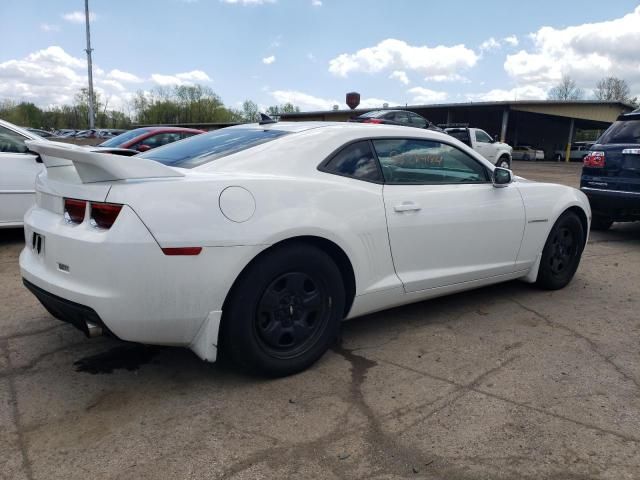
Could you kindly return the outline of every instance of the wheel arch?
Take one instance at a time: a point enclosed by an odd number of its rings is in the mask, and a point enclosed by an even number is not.
[[[224,312],[227,301],[231,296],[239,280],[245,273],[250,266],[277,248],[281,248],[293,244],[305,244],[315,247],[329,255],[335,263],[338,268],[343,279],[345,290],[345,309],[344,316],[347,316],[352,306],[355,297],[356,287],[355,272],[351,261],[343,249],[336,243],[326,238],[313,235],[303,235],[286,238],[277,242],[260,252],[253,258],[249,261],[238,275],[226,295],[222,308]],[[224,322],[224,313],[222,321]]]

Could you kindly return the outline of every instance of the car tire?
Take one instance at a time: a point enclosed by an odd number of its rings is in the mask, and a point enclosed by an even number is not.
[[[604,216],[600,215],[593,215],[591,225],[591,229],[595,231],[605,231],[609,229],[613,224],[613,220],[609,217]]]
[[[530,161],[531,159],[529,155],[527,154],[525,154],[522,159],[524,161]]]
[[[563,288],[571,281],[578,267],[584,247],[585,235],[582,223],[576,214],[570,211],[562,214],[555,223],[548,236],[542,254],[536,284],[543,289],[554,290]]]
[[[341,321],[344,317],[345,289],[339,269],[330,256],[318,248],[303,244],[291,244],[270,250],[247,267],[234,286],[223,310],[221,346],[224,355],[229,355],[233,361],[253,373],[274,377],[291,375],[306,369],[319,359],[330,347],[338,336]]]
[[[554,157],[555,161],[558,161],[559,162],[563,160],[563,158],[561,154],[556,154]]]
[[[511,165],[511,162],[510,162],[508,157],[506,156],[501,156],[498,160],[496,166],[503,168],[510,169]]]

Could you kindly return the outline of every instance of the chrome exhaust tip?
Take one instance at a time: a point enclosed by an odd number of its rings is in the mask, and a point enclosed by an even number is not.
[[[101,326],[88,321],[86,321],[86,330],[89,337],[92,338],[103,335],[103,329]]]

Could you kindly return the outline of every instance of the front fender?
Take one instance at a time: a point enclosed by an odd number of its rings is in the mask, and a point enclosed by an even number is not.
[[[534,281],[537,276],[537,265],[547,238],[553,226],[557,220],[564,212],[573,207],[581,209],[584,213],[587,220],[586,243],[591,219],[591,211],[587,197],[577,189],[562,185],[531,182],[518,182],[518,188],[522,196],[525,207],[525,213],[526,219],[525,230],[521,247],[517,260],[517,264],[523,267],[532,266],[531,272],[528,276],[530,281]]]

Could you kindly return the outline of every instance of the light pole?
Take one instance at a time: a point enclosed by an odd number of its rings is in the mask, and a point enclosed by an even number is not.
[[[88,92],[89,96],[88,107],[88,115],[89,129],[95,129],[94,97],[92,71],[92,50],[90,40],[90,21],[88,0],[85,0],[86,33],[86,48],[88,67]]]

